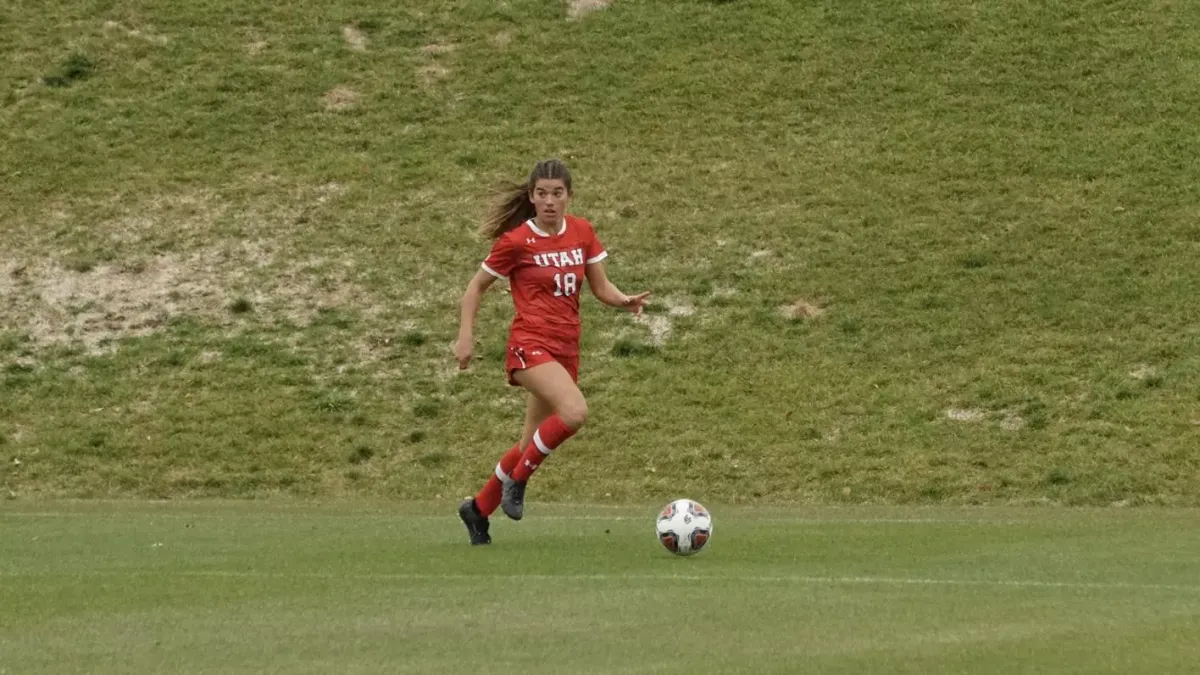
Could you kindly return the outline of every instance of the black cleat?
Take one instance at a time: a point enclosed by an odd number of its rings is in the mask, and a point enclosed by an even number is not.
[[[459,506],[459,514],[469,533],[471,545],[486,545],[491,543],[489,532],[489,520],[478,512],[474,499],[468,499]]]
[[[526,482],[510,481],[504,483],[503,487],[501,507],[506,515],[513,520],[520,520],[523,515],[523,507],[526,484]]]

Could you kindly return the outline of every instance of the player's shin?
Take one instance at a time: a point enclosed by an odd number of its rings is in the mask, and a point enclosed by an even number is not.
[[[547,418],[538,428],[533,437],[533,441],[524,451],[518,464],[510,474],[512,480],[519,482],[525,482],[551,453],[569,438],[575,434],[575,430],[568,427],[556,413]]]
[[[484,517],[490,516],[498,507],[501,502],[503,483],[508,480],[522,457],[522,451],[519,443],[508,450],[502,457],[496,466],[493,474],[475,497],[476,506]]]

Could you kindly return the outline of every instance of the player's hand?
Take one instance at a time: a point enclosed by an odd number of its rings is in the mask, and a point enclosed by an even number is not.
[[[641,315],[643,309],[648,303],[647,299],[650,295],[649,291],[631,296],[627,296],[625,300],[622,302],[621,306],[637,315]]]
[[[473,338],[469,337],[458,339],[453,346],[452,351],[455,358],[458,362],[460,370],[467,369],[473,356]]]

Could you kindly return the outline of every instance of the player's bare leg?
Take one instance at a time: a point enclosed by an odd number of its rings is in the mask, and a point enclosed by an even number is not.
[[[511,480],[504,482],[501,507],[507,516],[518,521],[523,515],[523,506],[526,483],[547,456],[585,424],[587,417],[587,405],[582,393],[566,369],[558,362],[551,362],[514,372],[513,379],[534,396],[552,409],[553,413],[544,419],[531,434],[531,443],[525,448],[520,461],[510,475]]]
[[[526,414],[519,448],[523,450],[529,446],[537,429],[555,410],[552,404],[530,392],[527,396]]]

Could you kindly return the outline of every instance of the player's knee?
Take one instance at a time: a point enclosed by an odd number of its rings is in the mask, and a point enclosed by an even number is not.
[[[557,413],[565,425],[572,429],[578,429],[586,423],[588,414],[587,404],[584,399],[580,399],[568,402],[559,407]]]

